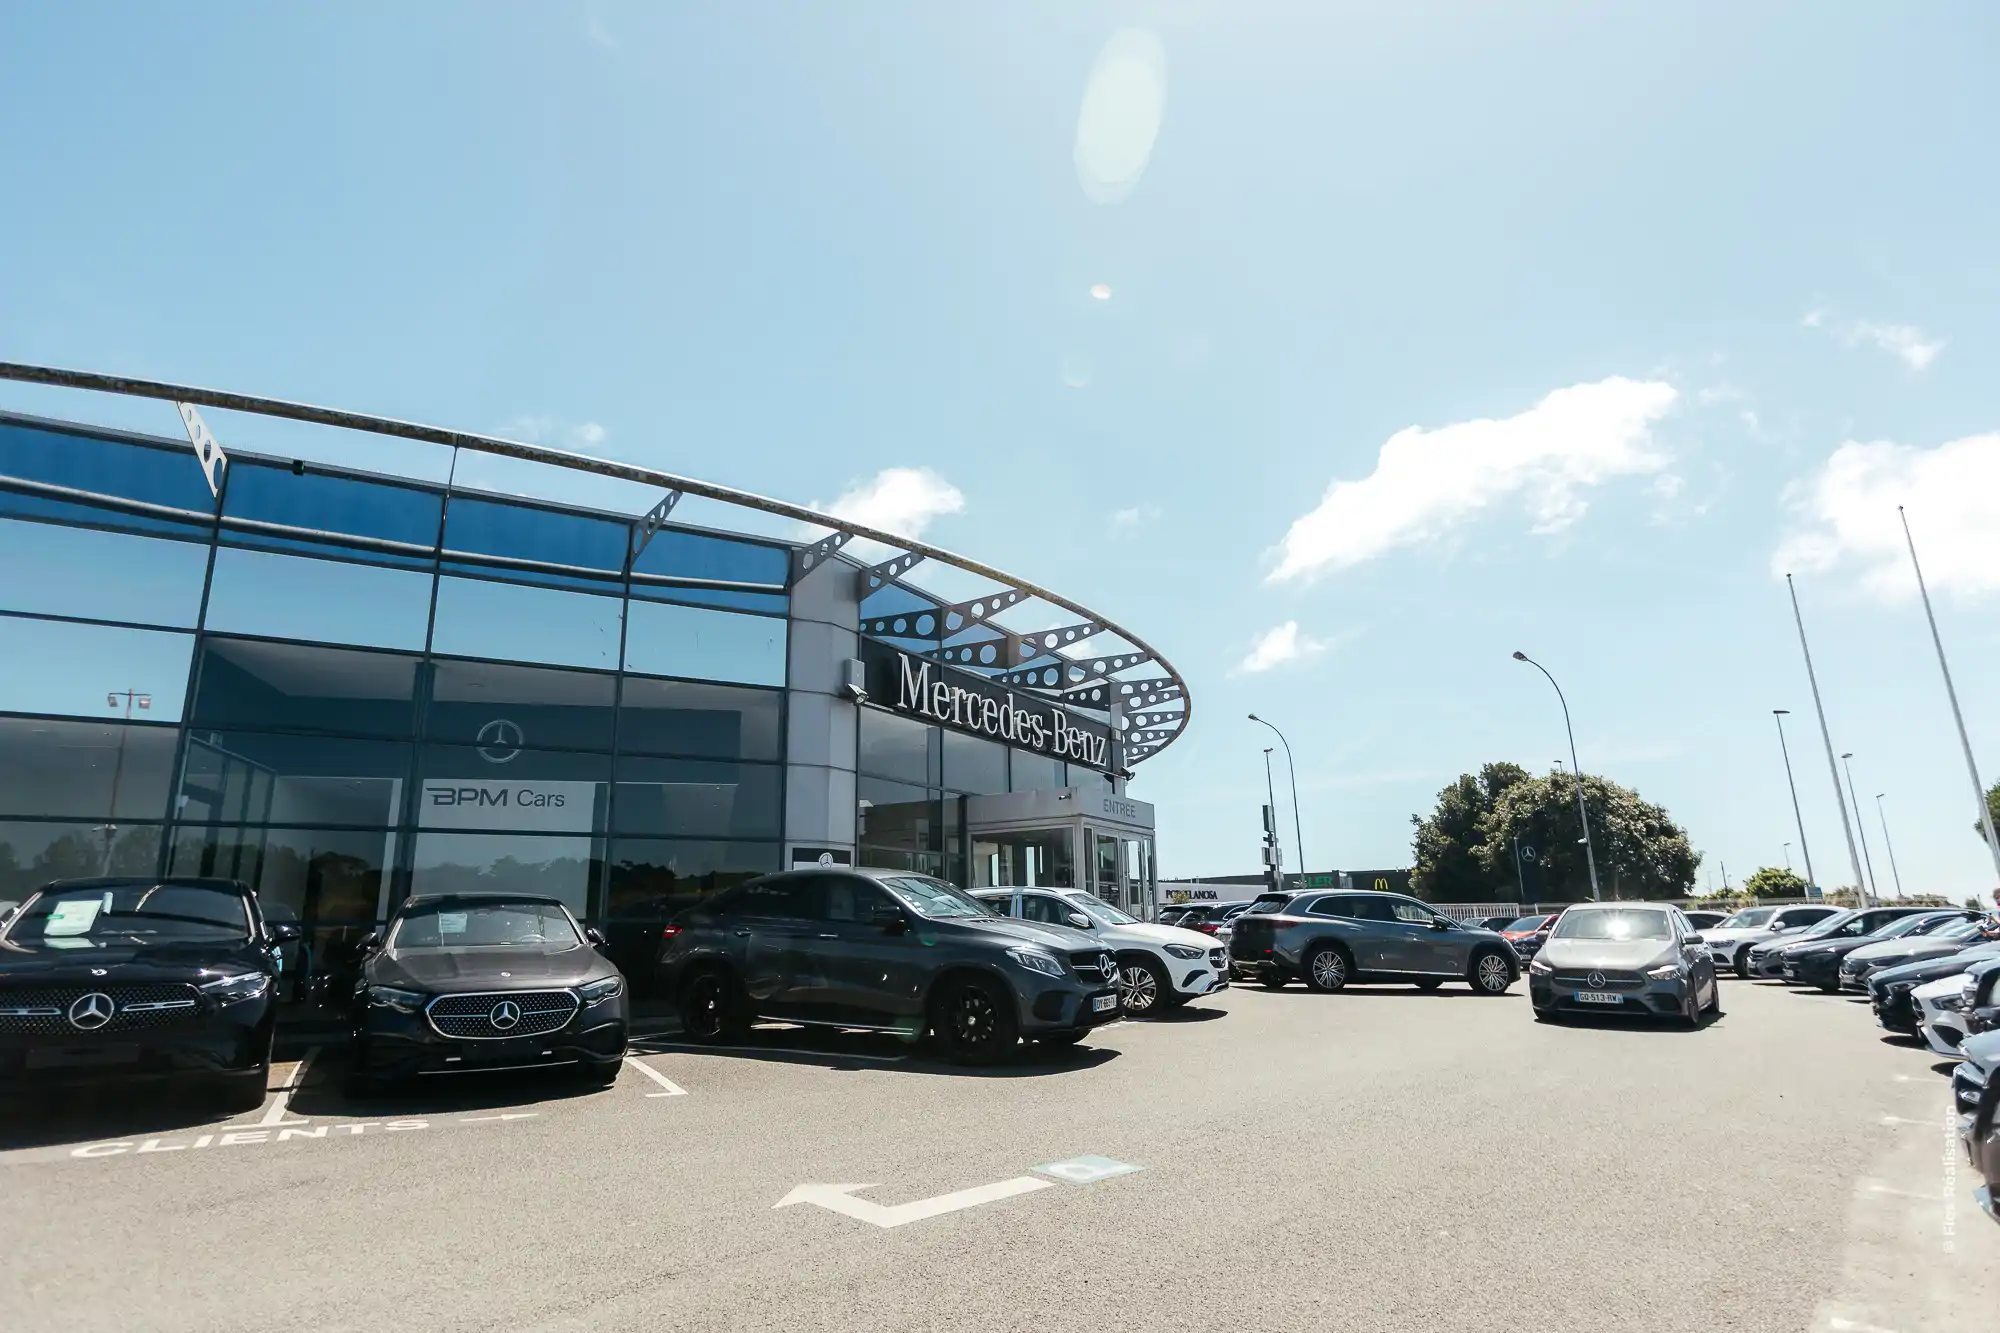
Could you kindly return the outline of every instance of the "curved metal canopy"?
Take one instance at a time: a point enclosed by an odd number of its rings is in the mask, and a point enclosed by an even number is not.
[[[669,494],[648,514],[630,516],[639,546],[660,527],[681,495],[699,496],[831,530],[822,540],[793,544],[793,580],[833,558],[858,571],[862,634],[1066,705],[1111,715],[1122,728],[1124,758],[1128,767],[1152,756],[1185,732],[1192,701],[1181,675],[1143,638],[1066,597],[968,557],[803,506],[650,468],[502,438],[269,398],[115,375],[0,361],[0,379],[121,395],[299,421],[519,459],[665,489]],[[909,581],[910,571],[926,559],[972,575],[989,586],[952,600]],[[871,565],[858,561],[840,549],[857,537],[895,553]],[[1030,626],[1029,621],[1049,618],[1049,607],[1077,618],[1073,623]]]

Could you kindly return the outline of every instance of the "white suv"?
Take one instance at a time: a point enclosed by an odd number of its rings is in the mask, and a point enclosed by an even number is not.
[[[1177,1008],[1192,999],[1228,988],[1227,953],[1213,937],[1191,930],[1144,923],[1083,890],[1055,888],[995,888],[976,891],[974,895],[1000,915],[1085,931],[1099,939],[1116,954],[1121,972],[1121,989],[1125,1013],[1136,1017]]]

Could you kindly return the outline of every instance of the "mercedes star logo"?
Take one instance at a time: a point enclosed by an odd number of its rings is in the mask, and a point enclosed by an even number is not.
[[[1597,989],[1603,989],[1607,981],[1601,971],[1591,971],[1586,979],[1590,987]]]
[[[68,1009],[68,1018],[72,1026],[80,1030],[92,1031],[103,1027],[112,1019],[115,1009],[114,1003],[109,996],[101,992],[91,992],[78,998]]]
[[[521,1018],[521,1010],[517,1003],[510,1000],[503,1000],[492,1007],[488,1015],[491,1026],[498,1031],[509,1031],[518,1024]]]
[[[1099,968],[1104,980],[1110,982],[1117,978],[1118,970],[1115,960],[1112,955],[1107,953],[1100,955]]]
[[[524,733],[519,724],[505,718],[496,718],[484,724],[477,733],[478,752],[485,761],[496,765],[510,762],[520,754],[525,738]]]

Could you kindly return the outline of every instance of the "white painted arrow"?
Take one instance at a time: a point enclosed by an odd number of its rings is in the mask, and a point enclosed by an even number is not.
[[[854,1192],[875,1188],[874,1184],[801,1184],[775,1205],[774,1209],[807,1202],[881,1228],[890,1228],[1050,1187],[1053,1181],[1025,1176],[890,1207],[853,1196]]]

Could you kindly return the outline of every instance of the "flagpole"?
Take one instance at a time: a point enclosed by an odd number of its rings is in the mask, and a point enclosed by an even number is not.
[[[1786,577],[1810,685],[1821,730],[1831,777],[1834,787],[1850,857],[1851,867],[1860,901],[1865,906],[1868,901],[1868,888],[1862,870],[1840,774],[1806,637],[1792,576],[1788,573]]]

